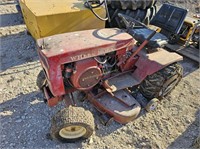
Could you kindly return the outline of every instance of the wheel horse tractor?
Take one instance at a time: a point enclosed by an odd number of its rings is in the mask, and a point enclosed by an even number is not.
[[[125,124],[137,118],[143,108],[149,111],[154,110],[162,98],[166,95],[171,92],[180,81],[183,74],[183,68],[177,62],[182,60],[182,56],[167,51],[163,48],[172,34],[177,34],[181,27],[187,14],[187,10],[168,4],[164,4],[153,18],[149,24],[159,27],[162,31],[158,32],[152,30],[144,24],[126,14],[118,13],[117,14],[121,22],[125,27],[124,29],[115,28],[93,29],[59,34],[43,38],[37,40],[38,53],[43,70],[38,74],[37,85],[41,89],[45,96],[45,102],[50,106],[55,106],[61,101],[65,101],[67,107],[60,110],[52,119],[50,133],[52,137],[63,142],[71,142],[88,138],[93,134],[95,128],[94,119],[92,113],[82,107],[78,107],[76,103],[80,99],[74,98],[77,91],[99,111],[104,119],[106,125],[112,120]],[[137,93],[139,93],[145,98],[138,98]]]

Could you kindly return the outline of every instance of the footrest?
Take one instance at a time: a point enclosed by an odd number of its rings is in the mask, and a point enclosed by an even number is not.
[[[104,85],[103,85],[108,92],[114,92],[130,87],[138,84],[138,81],[135,79],[133,77],[131,73],[125,73],[127,74],[123,74],[112,78],[110,78],[104,81]]]

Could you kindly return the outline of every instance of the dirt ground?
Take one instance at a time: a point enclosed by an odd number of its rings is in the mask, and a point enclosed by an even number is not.
[[[48,135],[50,124],[50,117],[64,105],[61,104],[51,109],[43,103],[42,94],[36,87],[36,79],[37,75],[41,69],[40,65],[32,37],[26,34],[26,28],[20,15],[17,11],[13,1],[4,0],[0,2],[0,45],[0,52],[1,56],[0,69],[0,141],[0,148],[15,148],[19,149],[32,148],[56,148],[60,149],[65,148],[85,148],[89,149],[102,148],[157,148],[175,148],[192,148],[192,144],[194,140],[200,132],[200,75],[200,69],[198,68],[198,64],[186,58],[181,63],[184,68],[184,77],[174,91],[163,100],[156,111],[149,113],[145,113],[136,120],[125,125],[121,125],[115,122],[109,126],[103,126],[100,122],[96,113],[96,110],[85,101],[82,105],[94,112],[96,127],[96,133],[89,139],[81,142],[65,144],[49,139]],[[192,5],[194,1],[190,1]]]

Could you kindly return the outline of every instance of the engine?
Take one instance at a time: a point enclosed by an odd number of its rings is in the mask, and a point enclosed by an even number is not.
[[[103,56],[95,57],[79,61],[69,64],[68,63],[65,67],[64,75],[65,87],[70,86],[79,90],[88,90],[90,89],[99,83],[101,79],[106,77],[110,75],[112,72],[116,71],[116,59],[115,52],[111,53],[110,53]]]

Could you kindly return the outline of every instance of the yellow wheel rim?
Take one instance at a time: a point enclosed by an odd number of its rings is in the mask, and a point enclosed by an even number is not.
[[[75,125],[71,125],[73,126],[68,126],[64,128],[63,128],[59,131],[59,135],[63,138],[69,139],[73,139],[81,137],[86,134],[86,129],[84,127]]]

